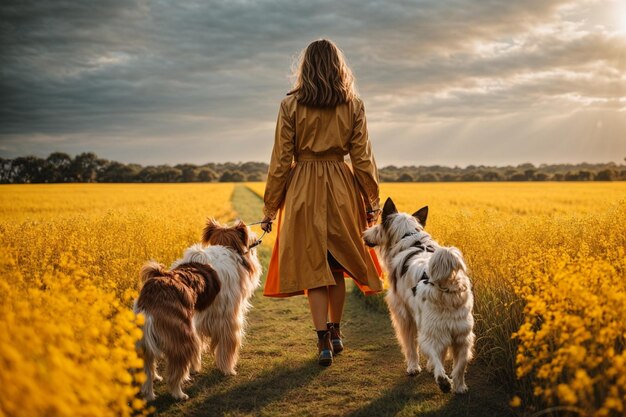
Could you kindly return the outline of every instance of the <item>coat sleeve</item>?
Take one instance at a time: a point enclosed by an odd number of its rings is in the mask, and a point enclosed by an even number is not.
[[[379,180],[378,171],[368,135],[364,104],[359,100],[359,107],[357,110],[350,145],[350,157],[354,173],[367,210],[379,210]]]
[[[283,101],[280,107],[276,126],[274,146],[271,156],[264,196],[264,204],[263,213],[270,218],[274,219],[283,202],[290,173],[293,166],[293,161],[295,142],[295,127],[285,106]]]

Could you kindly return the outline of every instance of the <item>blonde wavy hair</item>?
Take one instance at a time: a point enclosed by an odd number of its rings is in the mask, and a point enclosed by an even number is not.
[[[313,42],[305,48],[298,59],[299,63],[295,70],[295,82],[292,89],[286,95],[294,95],[299,103],[309,106],[318,107],[333,107],[350,101],[357,96],[353,75],[342,52],[331,40],[322,39]]]

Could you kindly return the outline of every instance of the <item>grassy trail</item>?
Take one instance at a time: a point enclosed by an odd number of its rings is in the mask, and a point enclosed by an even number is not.
[[[161,383],[157,384],[157,400],[152,404],[161,416],[245,416],[252,415],[275,416],[301,416],[336,415],[359,416],[480,416],[498,417],[511,415],[505,393],[493,384],[489,384],[481,373],[479,363],[470,365],[468,375],[469,394],[464,396],[440,393],[430,374],[425,372],[414,378],[407,377],[401,352],[396,342],[388,316],[367,308],[349,289],[342,328],[345,336],[346,349],[330,368],[322,368],[316,364],[316,338],[308,312],[308,305],[305,297],[274,299],[263,297],[260,289],[253,300],[254,307],[250,313],[248,332],[238,366],[238,376],[225,377],[215,370],[212,357],[206,354],[202,373],[195,376],[186,391],[191,397],[187,402],[174,402]],[[232,197],[232,203],[239,216],[249,222],[259,220],[262,215],[262,200],[244,186],[237,186]],[[259,252],[265,269],[269,258],[269,249],[262,246]]]

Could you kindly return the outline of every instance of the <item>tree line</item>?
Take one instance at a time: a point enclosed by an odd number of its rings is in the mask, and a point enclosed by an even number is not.
[[[31,156],[19,157],[12,159],[0,158],[0,184],[32,183],[99,182],[107,183],[146,182],[230,182],[265,181],[268,169],[268,164],[260,162],[189,164],[143,166],[138,164],[118,162],[100,158],[93,152],[80,153],[72,157],[66,153],[54,152],[46,158]],[[471,165],[466,167],[426,166],[387,166],[379,169],[380,180],[386,182],[440,182],[517,181],[609,181],[626,180],[626,165],[611,162],[592,164],[587,163],[575,164],[542,164],[538,166],[528,163],[515,166],[480,166]]]

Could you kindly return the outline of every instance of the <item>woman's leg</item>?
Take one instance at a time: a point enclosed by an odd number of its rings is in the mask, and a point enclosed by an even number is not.
[[[328,287],[321,287],[319,288],[309,289],[307,294],[314,325],[316,329],[318,338],[318,352],[319,354],[318,363],[323,366],[330,366],[333,361],[331,334],[326,325],[328,310]]]
[[[328,310],[330,322],[335,323],[340,323],[342,316],[344,306],[346,290],[345,285],[345,281],[343,271],[333,271],[333,275],[336,283],[336,285],[328,287],[328,295],[329,297]]]
[[[333,274],[336,284],[336,285],[328,287],[329,295],[329,315],[330,321],[327,325],[331,333],[331,341],[333,348],[333,354],[340,354],[344,349],[340,328],[340,324],[342,316],[345,299],[345,293],[346,291],[343,270],[333,270]]]
[[[310,289],[307,291],[307,295],[314,325],[317,331],[327,330],[327,315],[329,307],[328,287],[320,287],[318,288]]]

